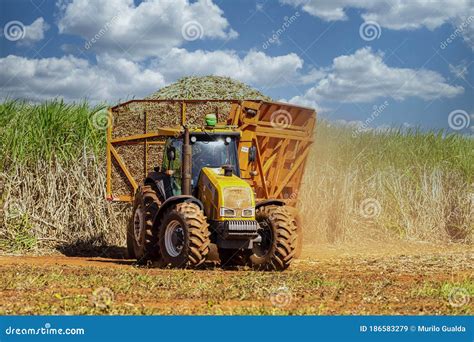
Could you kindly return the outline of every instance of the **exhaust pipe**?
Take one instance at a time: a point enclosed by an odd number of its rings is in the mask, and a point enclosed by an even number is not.
[[[183,144],[182,151],[183,149],[182,172],[182,195],[191,195],[191,179],[192,167],[191,160],[192,154],[190,142],[190,138],[189,129],[185,127],[183,140]]]

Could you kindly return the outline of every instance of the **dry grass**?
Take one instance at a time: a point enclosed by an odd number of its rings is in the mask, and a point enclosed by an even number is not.
[[[444,242],[454,241],[472,243],[474,228],[474,197],[473,180],[474,168],[473,139],[459,137],[444,137],[440,135],[412,131],[405,134],[399,132],[377,133],[369,132],[353,137],[349,127],[332,127],[324,122],[320,122],[316,134],[316,139],[308,162],[300,199],[300,208],[305,219],[306,239],[313,242],[378,241],[394,238],[417,241]]]
[[[66,167],[59,163],[50,164],[43,162],[39,162],[34,166],[26,168],[18,166],[5,175],[6,180],[3,196],[5,213],[0,231],[0,249],[8,252],[35,251],[56,246],[65,252],[73,254],[83,252],[83,248],[91,248],[112,245],[123,245],[125,238],[125,227],[131,214],[128,205],[106,202],[105,197],[105,174],[104,167],[94,158],[79,160],[77,164]]]

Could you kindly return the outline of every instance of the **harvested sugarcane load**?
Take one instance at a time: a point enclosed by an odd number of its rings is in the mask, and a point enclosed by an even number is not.
[[[216,76],[206,76],[202,77],[185,77],[172,84],[161,89],[146,98],[149,99],[200,99],[229,100],[236,99],[240,100],[249,99],[272,101],[270,97],[264,95],[260,92],[243,83],[228,77]]]

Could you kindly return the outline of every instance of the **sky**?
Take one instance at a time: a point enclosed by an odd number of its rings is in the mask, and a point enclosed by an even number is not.
[[[197,0],[135,0],[0,0],[0,97],[25,99],[36,102],[56,98],[74,101],[88,100],[92,102],[113,104],[127,99],[144,97],[184,76],[197,75],[211,75],[229,76],[251,85],[274,99],[315,108],[320,117],[342,124],[352,125],[360,130],[416,127],[425,130],[444,130],[472,136],[474,129],[474,0],[378,0],[256,0]]]

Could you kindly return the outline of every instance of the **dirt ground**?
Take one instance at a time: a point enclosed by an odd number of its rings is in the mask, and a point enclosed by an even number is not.
[[[301,259],[296,261],[286,272],[256,272],[248,269],[226,270],[214,266],[203,270],[178,270],[136,267],[131,260],[94,257],[67,257],[63,255],[33,256],[0,256],[0,314],[290,314],[294,315],[307,314],[472,314],[474,290],[474,251],[471,246],[461,245],[440,246],[407,243],[401,244],[362,246],[351,245],[337,246],[323,245],[306,247]]]

